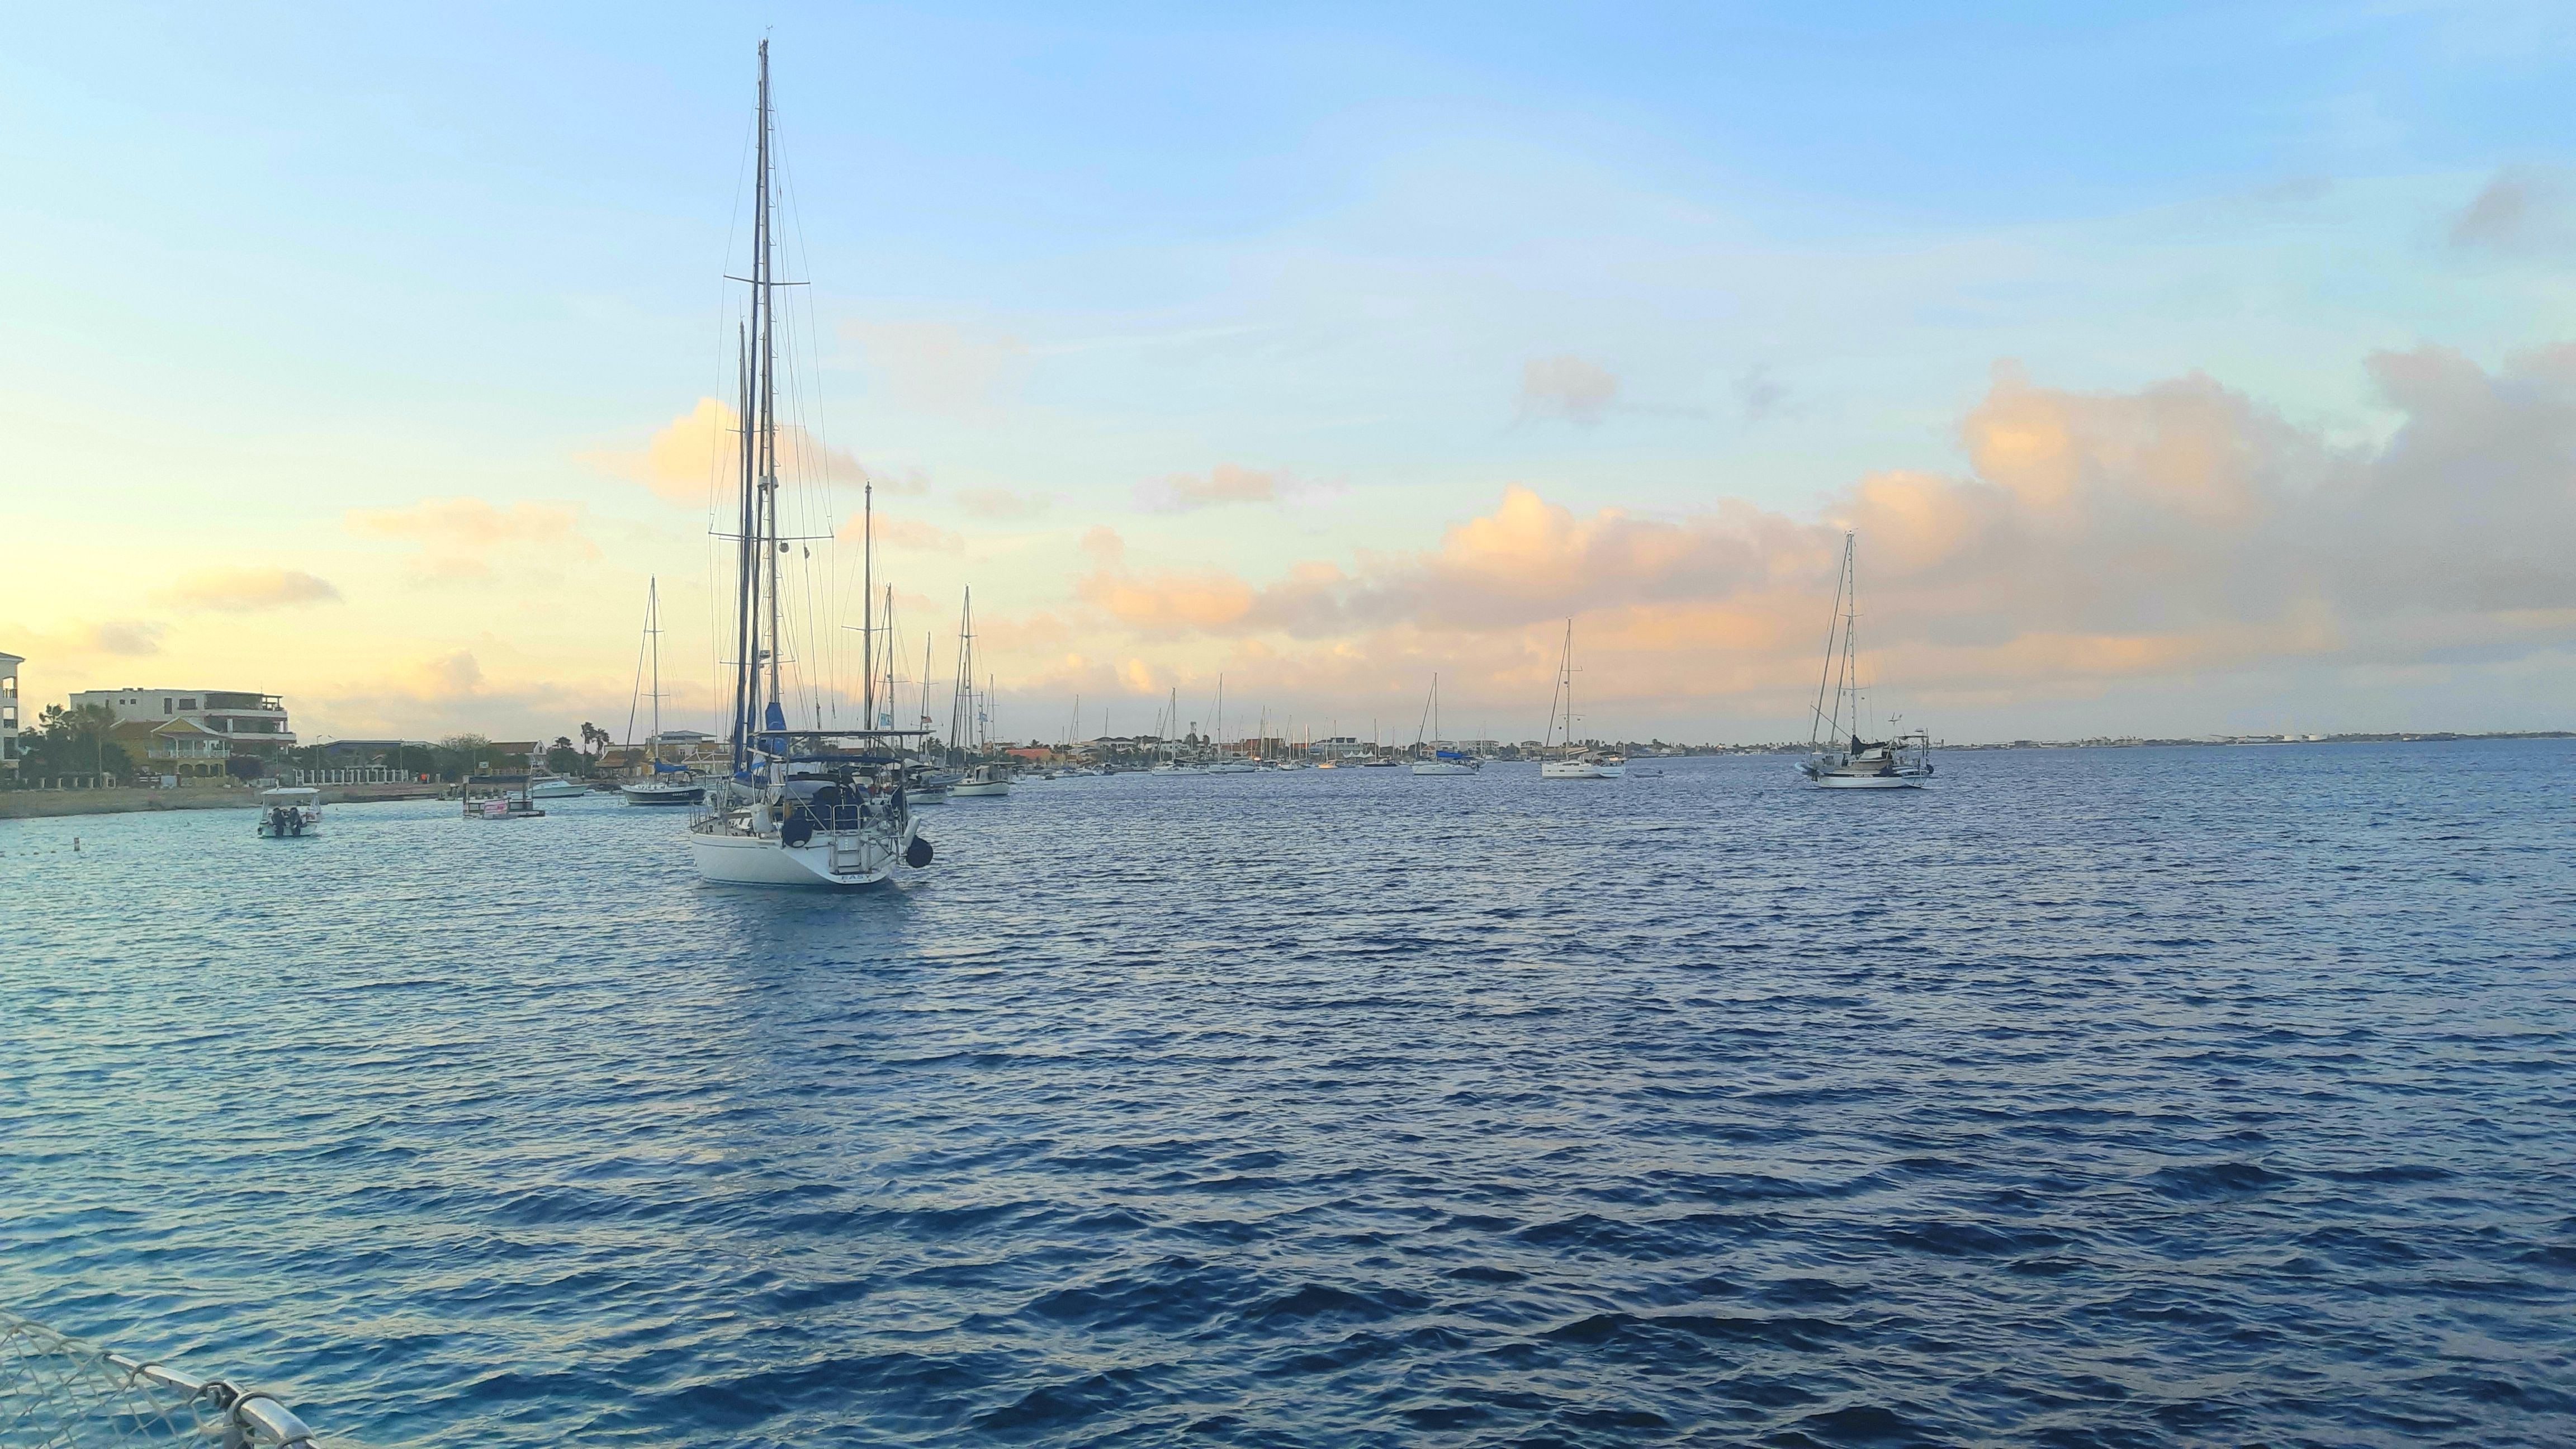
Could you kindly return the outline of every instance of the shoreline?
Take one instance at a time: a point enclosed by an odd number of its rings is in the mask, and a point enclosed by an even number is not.
[[[74,816],[190,810],[258,808],[258,790],[213,787],[195,788],[114,787],[92,790],[0,791],[0,820],[61,818]],[[324,806],[436,798],[449,787],[438,784],[391,784],[320,786]]]

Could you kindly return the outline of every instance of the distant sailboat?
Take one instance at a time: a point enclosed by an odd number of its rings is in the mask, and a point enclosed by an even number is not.
[[[705,787],[685,764],[675,765],[663,760],[658,657],[658,580],[648,580],[648,607],[644,632],[649,656],[651,709],[645,774],[620,785],[621,797],[629,804],[645,806],[684,806],[702,803]],[[635,709],[631,700],[628,732],[631,749]]]
[[[1417,776],[1455,776],[1476,774],[1481,766],[1482,761],[1462,751],[1445,747],[1449,742],[1442,738],[1439,711],[1438,676],[1436,672],[1432,677],[1424,718],[1428,728],[1428,741],[1424,736],[1422,727],[1418,726],[1416,748],[1429,744],[1432,752],[1428,758],[1418,760],[1410,766],[1410,773]]]
[[[1856,534],[1847,532],[1817,703],[1812,712],[1810,756],[1799,768],[1818,787],[1838,789],[1921,788],[1934,775],[1928,733],[1918,730],[1871,741],[1861,735],[1865,695],[1856,640]]]
[[[1579,747],[1575,739],[1576,716],[1574,711],[1572,649],[1573,620],[1568,618],[1548,727],[1542,746],[1541,777],[1547,779],[1616,779],[1626,774],[1626,762],[1618,756]]]
[[[980,699],[974,686],[975,646],[970,587],[966,592],[959,633],[959,659],[956,691],[952,703],[951,745],[963,751],[969,761],[986,752],[990,744],[986,736],[989,720],[985,699]],[[1007,767],[989,763],[971,763],[947,786],[950,796],[961,799],[1006,797],[1010,791],[1013,779]]]

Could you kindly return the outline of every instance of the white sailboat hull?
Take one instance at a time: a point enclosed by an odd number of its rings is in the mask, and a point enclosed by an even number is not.
[[[1010,792],[1010,784],[1007,780],[977,783],[952,785],[948,791],[950,798],[993,798],[1007,796]]]
[[[692,853],[702,878],[714,884],[846,888],[882,883],[890,877],[914,831],[907,827],[901,840],[874,833],[843,838],[818,837],[804,846],[789,847],[773,836],[691,833]]]
[[[1453,762],[1433,761],[1413,764],[1410,768],[1412,774],[1418,776],[1459,776],[1477,774],[1477,768],[1471,765]]]
[[[1820,773],[1809,777],[1818,787],[1828,789],[1889,789],[1922,788],[1929,782],[1925,777],[1908,775],[1838,775],[1830,773]]]

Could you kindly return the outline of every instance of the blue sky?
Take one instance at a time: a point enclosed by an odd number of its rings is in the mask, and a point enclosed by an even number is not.
[[[796,272],[809,278],[805,418],[880,474],[927,481],[889,504],[946,541],[892,566],[926,600],[971,583],[1030,640],[1012,667],[1032,692],[1071,689],[1130,658],[1181,681],[1264,663],[1246,634],[1142,637],[1083,593],[1090,530],[1115,531],[1134,574],[1219,568],[1259,585],[1310,561],[1429,549],[1520,484],[1569,509],[1683,520],[1727,500],[1812,518],[1875,471],[1967,469],[1961,426],[2007,359],[2045,388],[2122,394],[2199,372],[2333,447],[2375,447],[2400,420],[2365,370],[2371,353],[2438,343],[2491,368],[2560,338],[2568,252],[2552,211],[2571,137],[2564,18],[2536,5],[2155,7],[1367,7],[1222,10],[801,6],[390,11],[114,7],[22,17],[0,65],[0,419],[21,477],[79,482],[14,490],[30,527],[76,529],[113,516],[128,567],[161,578],[220,559],[323,576],[339,603],[202,620],[139,603],[124,571],[48,564],[0,581],[0,620],[49,646],[61,676],[264,669],[348,727],[598,708],[618,694],[645,573],[705,589],[701,522],[604,466],[724,386],[754,43],[773,38]],[[574,533],[482,582],[414,577],[400,544],[345,517],[459,497],[575,510]],[[1283,501],[1258,511],[1142,509],[1138,490],[1224,466],[1277,476]],[[1762,690],[1675,707],[1640,684],[1604,690],[1632,719],[1754,733],[1779,712]],[[1960,704],[1978,724],[2119,722],[2116,695]],[[2463,209],[2518,176],[2533,210],[2501,244],[2460,244]],[[2173,708],[2212,727],[2278,709],[2226,686]],[[153,626],[161,658],[84,647],[110,619]],[[1562,359],[1607,389],[1532,393],[1529,368]],[[1282,703],[1322,686],[1280,665]],[[1490,664],[1497,704],[1521,687],[1514,669]]]

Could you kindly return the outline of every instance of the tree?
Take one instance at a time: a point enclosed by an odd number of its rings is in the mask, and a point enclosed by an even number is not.
[[[595,758],[603,753],[613,742],[607,730],[586,721],[580,726],[583,752]]]
[[[479,766],[490,745],[488,738],[476,733],[457,733],[443,738],[434,749],[435,770],[445,777],[454,778],[473,773]]]
[[[227,772],[234,777],[245,780],[257,779],[268,773],[267,763],[255,755],[231,755],[226,760]]]
[[[547,751],[544,758],[546,767],[551,772],[568,775],[584,766],[585,758],[572,747],[568,737],[559,737]]]
[[[38,774],[92,773],[121,776],[132,773],[131,758],[122,746],[109,739],[117,721],[113,710],[104,705],[91,704],[72,708],[51,704],[41,712],[37,720],[38,748],[28,750],[29,757],[42,759]]]

